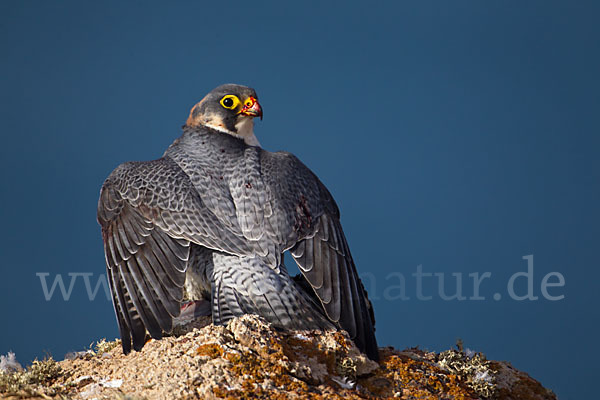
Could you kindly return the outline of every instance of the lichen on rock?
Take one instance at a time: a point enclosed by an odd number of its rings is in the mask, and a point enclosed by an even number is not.
[[[0,393],[3,398],[16,398],[43,397],[49,395],[53,395],[58,392],[53,384],[62,373],[62,368],[51,356],[41,361],[36,359],[26,370],[16,368],[12,369],[3,368],[0,372]]]
[[[461,380],[479,396],[485,398],[491,398],[495,397],[497,389],[495,378],[496,372],[491,366],[491,364],[482,353],[476,353],[470,350],[463,351],[462,341],[457,342],[457,350],[448,350],[440,353],[437,357],[437,365],[447,371],[460,377]]]
[[[390,348],[380,348],[380,363],[375,363],[360,353],[345,331],[281,331],[255,315],[246,315],[232,320],[225,326],[206,325],[181,330],[182,335],[149,341],[142,351],[123,356],[119,343],[102,340],[93,346],[94,352],[57,363],[53,360],[32,365],[26,372],[4,372],[0,377],[0,397],[19,398],[128,399],[255,399],[331,399],[389,398],[412,399],[475,399],[480,398],[515,399],[554,399],[553,394],[545,389],[536,381],[505,363],[488,361],[483,358],[475,363],[473,355],[454,350],[438,354],[415,349],[400,351]],[[495,380],[490,380],[496,389],[493,393],[480,390],[473,382],[486,381],[493,376]],[[39,378],[22,378],[25,373]],[[14,387],[13,380],[24,383]]]

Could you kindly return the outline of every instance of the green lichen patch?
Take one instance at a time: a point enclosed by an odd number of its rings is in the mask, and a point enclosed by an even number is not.
[[[441,368],[457,376],[478,395],[485,398],[493,398],[496,394],[495,371],[492,369],[491,364],[482,353],[469,352],[469,354],[463,350],[461,340],[457,344],[457,350],[448,350],[443,352],[438,355],[437,365]]]
[[[47,387],[51,386],[54,381],[62,374],[62,369],[51,356],[41,361],[35,360],[26,370],[20,371],[0,372],[0,393],[5,397],[27,394],[32,395],[38,394],[41,398],[43,396],[40,391],[42,386]]]
[[[94,344],[90,345],[90,349],[92,349],[97,355],[101,355],[109,352],[115,348],[120,346],[121,345],[121,341],[120,339],[116,339],[112,341],[108,341],[104,338],[101,339]]]

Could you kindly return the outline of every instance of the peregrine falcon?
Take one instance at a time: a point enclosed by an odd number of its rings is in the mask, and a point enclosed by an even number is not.
[[[192,108],[181,136],[172,143],[161,158],[153,161],[123,163],[112,172],[103,184],[98,204],[98,220],[101,226],[109,282],[124,353],[143,348],[148,335],[156,340],[173,330],[173,320],[180,315],[182,303],[187,300],[209,301],[213,323],[222,325],[234,317],[250,313],[259,315],[276,326],[285,329],[345,329],[360,349],[371,359],[378,360],[378,348],[374,332],[374,312],[359,277],[340,223],[340,213],[332,196],[316,175],[295,156],[286,152],[270,152],[262,149],[253,131],[253,118],[263,116],[256,91],[246,86],[227,84],[216,88]],[[302,274],[291,278],[283,262],[283,253],[290,251]]]

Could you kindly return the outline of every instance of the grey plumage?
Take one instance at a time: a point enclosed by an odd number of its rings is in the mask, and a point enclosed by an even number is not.
[[[214,90],[193,108],[182,135],[167,150],[162,158],[154,161],[124,163],[114,170],[103,185],[98,206],[98,219],[102,228],[109,281],[125,353],[143,348],[147,333],[157,339],[170,330],[184,297],[190,300],[211,297],[213,322],[222,325],[233,317],[247,313],[259,314],[276,326],[291,329],[324,329],[336,327],[347,330],[360,349],[373,359],[378,357],[372,308],[358,276],[339,219],[339,211],[331,195],[317,177],[292,154],[284,152],[271,153],[251,144],[256,140],[248,127],[250,118],[263,115],[253,89],[235,85],[224,85]],[[283,253],[289,250],[306,280],[299,285],[288,274],[283,262]],[[221,106],[226,96],[234,96],[240,103],[230,109]]]

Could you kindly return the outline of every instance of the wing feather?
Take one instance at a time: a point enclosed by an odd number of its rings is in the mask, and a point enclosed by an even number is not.
[[[319,217],[314,236],[303,239],[291,250],[291,254],[298,265],[300,270],[313,289],[320,301],[329,319],[348,332],[350,336],[361,350],[365,351],[370,358],[377,359],[378,353],[374,330],[374,322],[371,318],[367,296],[361,284],[352,258],[337,217],[333,217],[328,214],[324,214]]]
[[[207,243],[214,246],[221,246],[219,236],[225,236],[216,223],[212,226],[206,223],[211,217],[195,195],[181,170],[171,161],[166,159],[148,163],[126,163],[115,170],[103,185],[98,208],[98,219],[102,227],[109,280],[115,310],[125,352],[141,349],[145,343],[147,334],[158,340],[173,327],[173,318],[179,315],[185,281],[185,274],[189,261],[191,240],[200,244]],[[244,250],[244,243],[230,238],[222,247]]]

